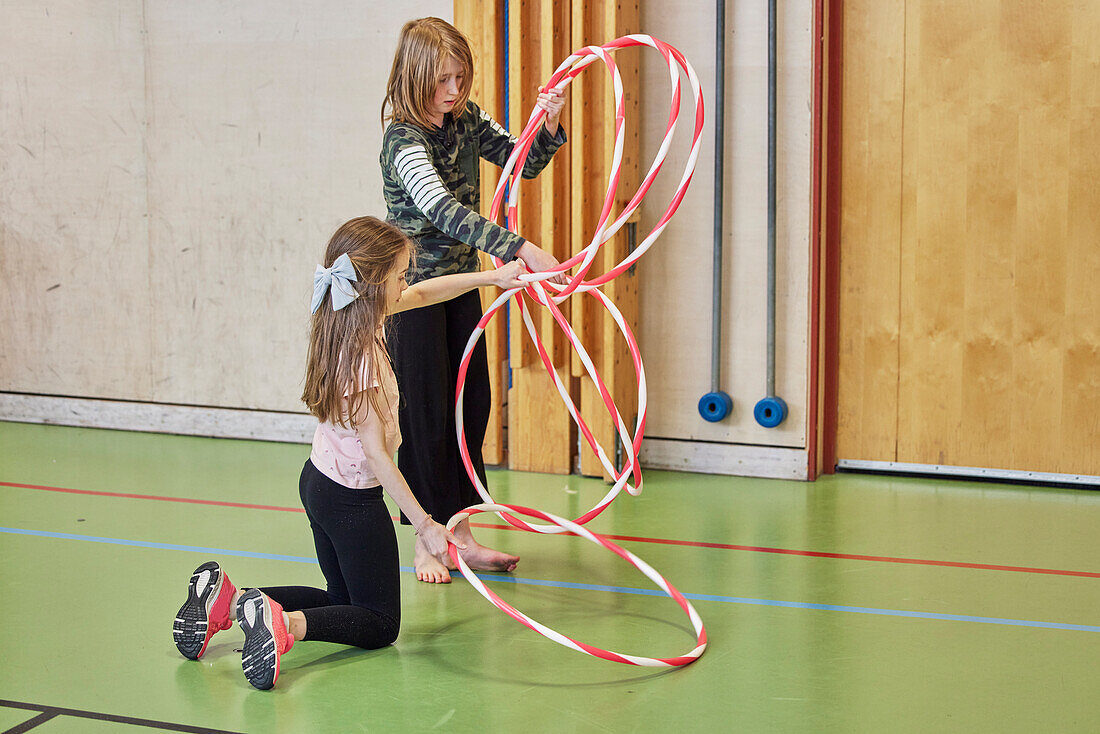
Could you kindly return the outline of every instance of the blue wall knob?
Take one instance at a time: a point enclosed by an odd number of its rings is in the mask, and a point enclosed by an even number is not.
[[[762,399],[757,403],[754,409],[754,416],[757,422],[762,426],[768,428],[774,428],[783,422],[787,415],[787,405],[781,398],[770,396]]]
[[[710,422],[717,422],[722,420],[728,416],[732,410],[733,405],[731,397],[725,392],[719,391],[705,394],[699,401],[698,407],[701,417]]]

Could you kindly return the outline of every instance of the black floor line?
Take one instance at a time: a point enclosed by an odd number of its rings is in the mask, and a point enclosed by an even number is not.
[[[22,734],[56,717],[58,714],[52,711],[42,713],[7,730],[3,734]]]
[[[166,731],[183,732],[190,734],[240,734],[239,732],[158,721],[111,714],[12,701],[0,699],[0,706],[40,712],[38,716],[6,730],[3,734],[22,734],[58,716],[65,716],[147,727]]]

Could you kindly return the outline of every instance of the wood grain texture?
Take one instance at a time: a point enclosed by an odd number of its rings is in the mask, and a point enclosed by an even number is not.
[[[839,355],[837,455],[844,458],[893,456],[896,450],[899,343],[899,267],[901,232],[903,75],[904,71],[904,17],[901,5],[870,0],[845,0],[842,123],[840,291],[839,296]]]
[[[508,407],[508,453],[510,469],[568,474],[571,470],[574,446],[573,425],[516,309],[512,308],[509,338],[512,378]],[[568,53],[570,5],[549,0],[522,0],[509,3],[509,114],[511,131],[518,135],[534,108],[539,88]],[[518,233],[563,261],[570,251],[569,231],[570,203],[569,195],[570,173],[567,151],[562,150],[536,179],[523,180],[520,185]],[[551,360],[567,381],[566,340],[548,312],[527,300],[534,325]],[[568,131],[569,103],[561,121]],[[570,304],[562,304],[565,317],[570,318]]]
[[[508,415],[509,419],[508,442],[508,454],[509,468],[513,470],[563,474],[572,473],[572,449],[573,422],[561,404],[557,389],[540,363],[527,367],[512,367],[512,386],[509,392]]]
[[[615,141],[615,103],[610,73],[602,62],[596,61],[574,82],[573,105],[581,113],[574,117],[571,139],[579,142],[572,155],[574,207],[582,212],[572,223],[575,250],[589,244],[605,199]],[[637,382],[628,348],[612,318],[593,297],[573,298],[582,313],[576,324],[580,336],[629,430],[633,431],[637,412]],[[640,128],[639,111],[640,49],[627,49],[612,55],[623,82],[626,125],[619,183],[610,219],[617,218],[639,187]],[[571,48],[603,43],[640,30],[639,2],[598,3],[574,0]],[[614,420],[608,412],[596,385],[591,381],[579,360],[574,354],[571,372],[580,379],[579,409],[596,439],[614,462],[619,439]],[[622,313],[633,332],[638,331],[638,292],[636,271],[628,271],[603,287],[603,291]],[[629,227],[638,225],[638,214],[603,246],[587,278],[606,272],[627,256],[630,250]],[[585,443],[578,446],[581,474],[611,478],[596,456]],[[630,447],[621,447],[620,455]]]
[[[841,340],[854,348],[841,356],[840,457],[1074,474],[1100,472],[1100,300],[1096,284],[1100,279],[1100,148],[1097,76],[1100,47],[1100,5],[1065,0],[956,3],[948,0],[907,0],[904,4],[904,79],[861,102],[852,100],[894,57],[878,46],[881,38],[899,28],[897,18],[875,17],[865,3],[845,2],[845,24],[868,20],[867,33],[846,33],[843,220],[857,223],[842,234],[842,262],[863,252],[874,191],[891,190],[901,171],[901,235],[878,246],[898,253],[899,278],[886,279],[855,268],[842,270]],[[868,387],[865,377],[873,341],[859,324],[897,312],[886,301],[900,302],[895,452],[889,451],[889,426],[872,426],[850,419]],[[846,173],[859,165],[861,144],[883,145],[899,127],[903,130],[901,165],[870,177],[862,186]],[[869,120],[887,119],[889,132],[864,134]],[[901,111],[889,102],[903,92]]]

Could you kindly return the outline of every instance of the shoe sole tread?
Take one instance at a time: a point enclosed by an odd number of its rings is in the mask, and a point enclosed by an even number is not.
[[[207,608],[207,601],[219,589],[222,574],[219,565],[215,562],[206,562],[194,571],[189,582],[187,599],[178,611],[173,624],[173,639],[180,653],[190,659],[197,660],[202,656],[211,637],[216,630],[210,630]],[[198,590],[199,579],[204,571],[210,571],[210,578],[200,594]]]

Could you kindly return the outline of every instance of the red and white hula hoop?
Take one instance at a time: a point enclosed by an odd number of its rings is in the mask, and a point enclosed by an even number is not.
[[[449,530],[469,516],[484,512],[524,515],[552,523],[566,532],[572,532],[612,551],[640,570],[677,603],[687,615],[697,636],[696,647],[682,655],[670,658],[651,658],[606,650],[572,639],[532,619],[516,609],[487,588],[462,559],[454,545],[448,547],[450,557],[470,583],[489,601],[525,626],[570,649],[610,661],[646,667],[675,667],[690,664],[702,655],[707,645],[706,633],[700,617],[688,600],[655,570],[631,552],[575,523],[548,513],[516,505],[480,504],[469,507],[454,515],[446,525]]]
[[[529,286],[504,292],[492,303],[469,338],[459,370],[456,391],[456,426],[461,457],[470,478],[481,497],[488,503],[494,502],[472,466],[463,425],[463,400],[466,375],[474,347],[490,320],[521,290],[539,304],[547,308],[574,347],[590,379],[596,385],[624,449],[624,467],[619,471],[580,415],[546,351],[522,298],[514,298],[526,329],[575,424],[614,482],[612,488],[595,506],[575,521],[582,524],[596,516],[624,489],[635,495],[642,491],[642,479],[638,455],[644,431],[646,411],[646,381],[639,348],[621,313],[599,287],[621,274],[645,253],[665,228],[687,190],[699,155],[703,123],[703,100],[697,75],[679,50],[649,35],[632,34],[600,46],[587,46],[574,53],[560,65],[545,86],[565,89],[587,66],[601,59],[612,77],[616,108],[614,149],[611,172],[601,214],[590,244],[551,271],[521,275]],[[645,178],[616,220],[608,223],[618,186],[625,135],[625,104],[621,77],[610,52],[633,46],[648,46],[662,53],[668,65],[672,90],[669,119],[665,136]],[[695,100],[695,123],[691,149],[679,185],[666,210],[651,231],[622,261],[599,277],[584,280],[600,248],[626,223],[648,192],[665,159],[673,137],[680,108],[681,70],[686,74]],[[638,418],[632,435],[582,343],[557,306],[574,293],[589,294],[608,311],[628,344],[638,381]],[[497,183],[489,218],[496,221],[507,188],[507,227],[516,231],[520,177],[514,173],[522,170],[545,115],[545,111],[535,106]],[[535,525],[502,512],[501,517],[511,525],[526,530],[547,533],[565,532],[560,525]],[[579,265],[564,287],[546,280]]]
[[[610,178],[600,217],[589,245],[551,271],[521,275],[528,285],[505,292],[490,305],[468,340],[458,373],[455,416],[461,457],[471,481],[486,503],[469,507],[453,516],[447,524],[448,530],[475,513],[492,512],[519,529],[544,533],[571,532],[612,551],[646,574],[685,611],[698,637],[695,649],[675,658],[650,658],[604,650],[569,638],[524,615],[485,587],[462,559],[454,545],[448,547],[449,556],[475,588],[493,604],[529,628],[570,649],[615,662],[652,667],[683,666],[695,661],[706,649],[706,633],[699,615],[685,597],[644,561],[618,545],[582,527],[584,523],[601,513],[625,486],[629,494],[638,494],[643,487],[638,455],[644,431],[646,411],[646,380],[638,344],[620,311],[599,287],[621,274],[640,258],[661,234],[685,194],[698,159],[703,123],[703,101],[698,78],[680,51],[648,35],[633,34],[600,46],[586,46],[561,63],[545,86],[563,89],[590,64],[602,60],[612,77],[616,109],[614,150]],[[474,347],[489,322],[513,296],[526,329],[569,414],[606,471],[615,479],[612,488],[594,507],[573,521],[521,506],[495,504],[474,470],[466,440],[463,421],[465,379]],[[609,222],[618,187],[625,134],[625,109],[622,80],[610,53],[631,46],[649,46],[660,52],[668,63],[672,94],[667,131],[650,169],[617,219]],[[631,217],[650,188],[669,150],[679,111],[681,69],[688,78],[695,101],[695,125],[691,149],[678,188],[652,231],[622,261],[599,277],[584,280],[599,250]],[[574,294],[589,294],[608,311],[628,344],[638,382],[638,418],[632,435],[581,341],[557,306]],[[548,310],[575,349],[615,425],[625,458],[623,469],[618,470],[579,413],[540,338],[520,291]],[[504,168],[494,195],[489,219],[496,220],[507,188],[507,227],[516,232],[520,179],[514,172],[522,171],[532,144],[546,113],[536,105]],[[548,279],[577,266],[565,286],[550,283]],[[520,519],[520,515],[539,519],[549,524],[533,524]]]

